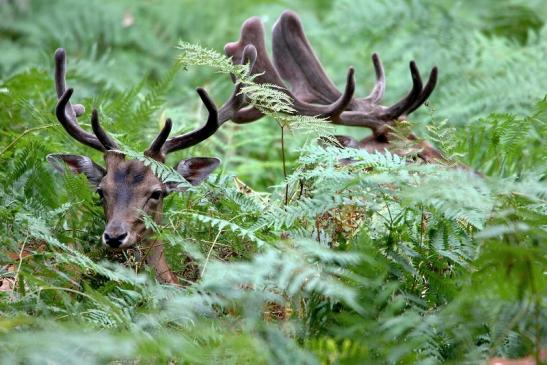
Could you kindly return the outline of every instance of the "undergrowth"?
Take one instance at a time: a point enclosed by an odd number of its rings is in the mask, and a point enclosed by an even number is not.
[[[381,50],[391,90],[403,90],[409,81],[401,58],[439,64],[442,77],[430,105],[412,119],[413,128],[469,169],[413,163],[396,155],[318,146],[316,137],[333,131],[323,120],[285,116],[291,102],[275,89],[254,85],[244,66],[235,67],[215,50],[237,37],[238,26],[247,15],[263,15],[269,26],[282,9],[279,4],[237,4],[223,18],[216,9],[190,2],[159,2],[149,9],[126,1],[91,1],[84,12],[72,2],[0,2],[0,43],[7,52],[0,62],[1,181],[0,188],[0,364],[61,364],[144,363],[397,364],[480,363],[493,356],[513,358],[531,355],[547,345],[546,312],[545,145],[547,115],[544,20],[540,16],[544,2],[489,2],[480,6],[463,3],[453,9],[452,2],[337,1],[295,5],[328,71],[356,62],[358,76],[371,74],[368,58],[372,50]],[[75,97],[89,112],[81,118],[86,129],[91,106],[98,106],[105,125],[130,157],[147,161],[161,179],[173,179],[173,169],[146,159],[141,152],[169,115],[175,122],[173,134],[188,131],[205,118],[193,88],[203,85],[218,102],[231,93],[230,73],[251,88],[252,101],[269,116],[249,126],[224,125],[212,139],[185,152],[187,156],[209,155],[223,158],[222,170],[202,185],[167,197],[162,225],[146,221],[167,247],[168,261],[183,284],[179,287],[160,285],[132,251],[114,258],[98,244],[105,223],[99,199],[82,176],[58,175],[46,164],[45,155],[55,152],[82,153],[101,161],[100,155],[70,140],[55,119],[51,55],[62,44],[69,52],[69,83],[75,87]],[[280,127],[287,132],[284,148],[286,161],[281,160]],[[119,27],[130,14],[135,25]],[[329,72],[337,82],[345,75]],[[518,16],[503,15],[512,8]]]

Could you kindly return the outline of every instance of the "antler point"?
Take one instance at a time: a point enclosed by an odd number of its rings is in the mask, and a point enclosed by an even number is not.
[[[414,60],[411,60],[409,65],[410,67],[411,75],[413,79],[418,78],[420,78],[420,73],[416,63]]]
[[[65,99],[66,97],[66,100],[70,99],[74,91],[74,89],[72,88],[67,88],[63,95],[62,94],[61,99]]]
[[[197,90],[196,91],[202,100],[204,99],[202,98],[208,98],[208,94],[206,90],[204,88],[200,87],[199,87],[195,89]]]
[[[254,16],[250,18],[249,18],[243,23],[242,28],[242,34],[244,30],[248,31],[255,27],[259,27],[261,31],[262,27],[262,22],[259,16]]]
[[[57,48],[55,52],[55,58],[58,59],[63,59],[66,55],[65,49],[63,48]]]
[[[279,20],[281,21],[283,19],[287,18],[287,20],[292,19],[299,21],[300,19],[296,12],[293,11],[289,9],[285,9],[280,16]]]

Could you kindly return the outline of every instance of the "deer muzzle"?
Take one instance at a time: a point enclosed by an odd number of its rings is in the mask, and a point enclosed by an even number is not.
[[[126,224],[113,222],[114,223],[108,224],[102,236],[103,244],[111,248],[121,248],[126,247],[130,245],[130,236],[129,228]]]

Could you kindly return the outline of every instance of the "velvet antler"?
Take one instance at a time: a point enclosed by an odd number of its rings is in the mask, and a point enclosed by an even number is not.
[[[339,98],[341,94],[327,76],[304,33],[300,20],[294,12],[285,11],[273,27],[273,61],[279,73],[291,86],[291,90],[297,98],[313,103],[330,103]],[[336,124],[355,126],[361,126],[370,128],[376,133],[384,129],[384,125],[392,122],[400,118],[404,118],[415,110],[425,102],[435,87],[437,79],[437,67],[433,68],[425,87],[423,87],[420,73],[414,61],[410,61],[410,69],[413,85],[411,91],[403,98],[391,106],[383,106],[378,104],[382,98],[385,90],[385,76],[383,66],[378,54],[374,53],[372,59],[376,76],[376,85],[366,98],[352,98],[343,112],[337,117],[329,119]]]
[[[106,133],[100,125],[96,110],[93,111],[91,123],[95,134],[89,133],[82,129],[78,122],[77,117],[83,114],[85,110],[83,106],[79,104],[71,105],[70,100],[73,93],[73,88],[66,88],[66,54],[64,49],[60,48],[56,50],[54,58],[55,62],[55,85],[58,98],[58,102],[56,108],[56,115],[58,120],[67,132],[71,136],[78,141],[86,145],[103,152],[109,149],[113,149],[118,148],[116,144]]]
[[[253,66],[251,70],[252,74],[257,75],[255,82],[262,84],[270,84],[278,86],[293,99],[293,107],[297,114],[316,116],[328,119],[335,118],[341,114],[351,101],[355,88],[353,68],[349,68],[347,76],[347,83],[343,94],[338,95],[338,97],[326,104],[310,103],[301,99],[290,89],[286,87],[279,72],[270,60],[265,46],[264,37],[264,28],[259,18],[254,17],[247,20],[242,26],[240,40],[236,42],[230,43],[225,46],[225,53],[232,58],[235,63],[242,63],[247,58],[254,58]],[[259,112],[246,109],[244,114],[249,118],[236,118],[231,120],[237,123],[248,122],[258,119],[263,115]]]
[[[118,145],[106,132],[100,124],[97,110],[93,110],[91,120],[93,134],[86,131],[79,125],[77,118],[85,112],[84,106],[77,104],[71,105],[70,100],[74,90],[66,87],[66,53],[64,49],[60,48],[55,51],[55,85],[58,98],[56,113],[57,118],[66,131],[76,140],[101,152],[118,149]],[[166,154],[193,146],[208,138],[216,132],[220,125],[215,104],[204,89],[198,88],[197,92],[209,113],[209,117],[203,126],[186,134],[168,139],[172,126],[171,120],[167,119],[163,128],[145,152],[147,156],[163,161]],[[236,95],[234,98],[236,105],[243,96]],[[226,107],[223,113],[227,116]]]
[[[220,126],[217,109],[214,103],[203,88],[198,88],[197,92],[201,99],[209,114],[207,121],[200,127],[195,130],[182,135],[167,139],[171,129],[171,120],[168,118],[163,129],[145,152],[145,155],[164,161],[166,155],[172,152],[191,147],[203,141],[211,136],[217,131]]]
[[[353,67],[349,67],[344,91],[340,92],[326,74],[306,37],[299,17],[293,11],[284,11],[273,27],[273,61],[269,59],[264,40],[264,28],[259,18],[253,17],[245,21],[241,29],[240,40],[225,45],[225,53],[232,58],[234,63],[245,63],[247,58],[252,63],[251,72],[255,76],[255,82],[262,84],[272,84],[278,86],[293,99],[293,106],[297,114],[325,118],[334,124],[370,128],[374,134],[359,142],[345,136],[336,136],[341,144],[348,147],[365,148],[369,150],[384,150],[389,142],[388,136],[394,123],[403,119],[420,107],[430,96],[436,85],[438,73],[437,67],[433,67],[425,86],[415,62],[411,61],[409,66],[412,82],[412,87],[409,93],[399,101],[390,106],[379,105],[385,91],[385,75],[383,66],[378,54],[374,53],[372,59],[376,77],[376,83],[370,94],[363,98],[353,98],[355,87]],[[262,113],[247,104],[244,96],[238,95],[241,86],[236,85],[236,90],[227,104],[231,113],[221,111],[221,122],[228,118],[237,123],[251,122],[262,117]],[[442,159],[442,155],[430,143],[424,142],[417,146],[424,150],[422,158],[427,161]],[[411,133],[407,138],[412,141],[417,139]]]

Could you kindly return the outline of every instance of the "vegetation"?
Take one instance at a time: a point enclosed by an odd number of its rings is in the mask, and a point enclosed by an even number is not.
[[[140,264],[138,249],[114,255],[99,244],[104,222],[102,207],[83,176],[56,174],[44,158],[49,152],[81,153],[101,162],[100,154],[69,139],[54,116],[53,53],[57,47],[66,47],[69,58],[68,80],[87,112],[80,120],[88,120],[92,105],[100,110],[103,123],[135,159],[169,116],[174,122],[174,133],[193,129],[206,118],[194,89],[203,86],[220,106],[234,88],[227,73],[235,71],[221,54],[224,43],[237,39],[240,24],[249,16],[260,15],[269,28],[288,3],[247,0],[227,3],[220,1],[53,1],[0,1],[0,164],[0,364],[101,364],[106,363],[247,364],[396,364],[483,363],[492,356],[515,358],[537,354],[547,346],[546,226],[545,139],[547,132],[547,2],[536,0],[454,2],[446,0],[398,1],[377,0],[291,1],[289,5],[301,15],[308,35],[335,84],[342,86],[348,64],[355,65],[359,92],[363,96],[373,83],[370,54],[376,50],[382,56],[388,77],[387,102],[396,100],[410,83],[406,62],[415,58],[424,70],[435,64],[440,68],[439,84],[427,107],[414,113],[410,121],[416,133],[477,173],[436,165],[415,164],[396,155],[318,146],[316,138],[334,131],[327,123],[309,118],[285,118],[278,113],[246,126],[227,123],[208,141],[169,158],[168,167],[184,156],[216,156],[222,159],[221,171],[201,186],[167,197],[163,225],[148,222],[167,247],[168,261],[183,283],[181,287],[158,284],[148,269]],[[275,90],[253,90],[265,100],[277,100]],[[368,131],[343,127],[335,131],[366,136]],[[154,167],[160,176],[171,172],[160,164]],[[350,157],[354,164],[339,163]]]

